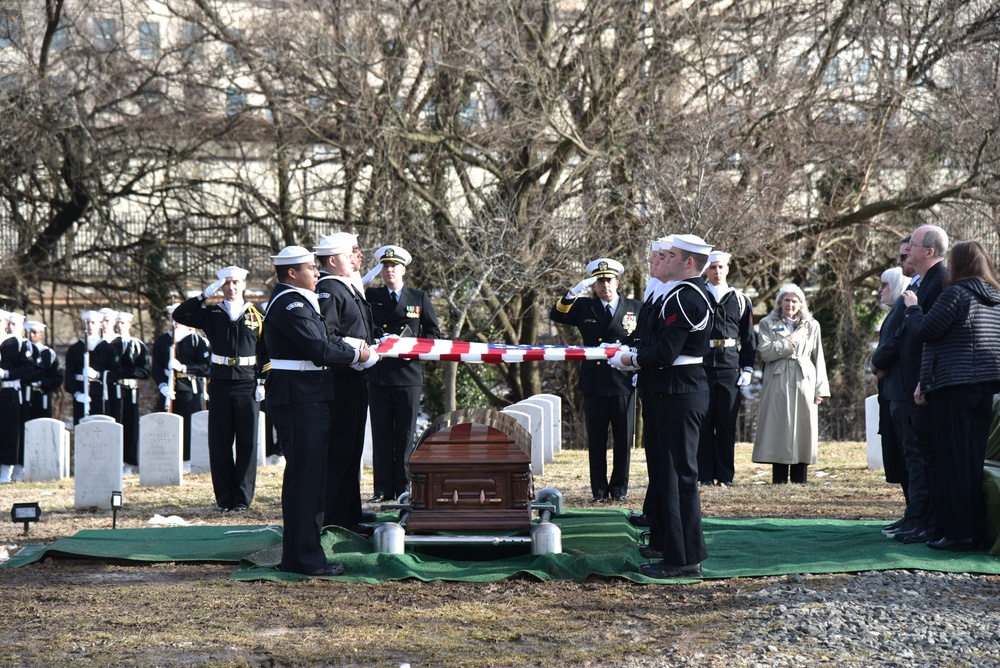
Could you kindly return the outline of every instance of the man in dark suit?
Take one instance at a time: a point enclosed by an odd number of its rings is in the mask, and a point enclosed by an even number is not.
[[[709,353],[710,319],[713,299],[700,276],[712,247],[695,235],[674,235],[669,249],[662,260],[665,298],[647,337],[645,331],[637,352],[618,352],[610,362],[617,369],[639,372],[637,386],[642,390],[649,420],[644,422],[650,485],[648,489],[651,527],[650,544],[662,553],[662,561],[642,564],[639,572],[652,578],[700,577],[701,563],[707,556],[702,525],[698,480],[697,455],[700,427],[708,409],[709,393],[704,358]]]
[[[924,344],[904,326],[899,329],[899,350],[904,400],[890,402],[890,410],[904,454],[908,478],[908,507],[918,504],[917,508],[910,512],[912,521],[900,531],[894,532],[894,539],[908,544],[928,542],[944,535],[944,528],[937,526],[935,497],[948,491],[936,489],[934,478],[934,462],[932,458],[931,421],[929,405],[916,403],[914,393],[918,384]],[[931,309],[942,290],[946,272],[945,260],[948,248],[948,236],[942,228],[926,224],[915,229],[903,250],[907,256],[906,263],[914,274],[908,289],[916,292],[919,305],[925,314]]]
[[[332,368],[336,398],[332,422],[338,427],[331,431],[328,455],[325,525],[337,525],[364,535],[372,535],[373,527],[363,524],[359,473],[363,452],[369,400],[367,374],[345,365]],[[353,281],[354,274],[361,265],[362,254],[354,234],[342,232],[323,237],[314,250],[320,275],[316,289],[328,336],[333,341],[344,341],[353,348],[360,349],[376,342],[378,338],[372,323],[372,309]]]
[[[727,284],[731,254],[714,251],[709,256],[707,272],[707,286],[716,301],[711,325],[710,352],[705,361],[710,393],[708,413],[702,423],[698,455],[699,482],[705,486],[717,483],[721,486],[731,485],[734,479],[736,427],[740,403],[740,388],[750,385],[756,353],[756,341],[753,326],[753,305],[748,297]]]
[[[396,498],[406,490],[405,454],[413,442],[416,418],[419,410],[423,375],[420,361],[386,358],[369,375],[369,393],[373,448],[374,492],[368,503],[379,503],[387,499]],[[398,246],[388,245],[377,249],[374,259],[381,264],[381,276],[385,287],[368,287],[365,297],[371,306],[374,325],[387,335],[442,338],[434,308],[427,293],[404,285],[405,274],[412,259],[410,253]]]
[[[630,376],[610,367],[606,361],[588,360],[580,364],[578,388],[583,395],[585,421],[588,437],[590,479],[593,504],[609,498],[619,501],[625,500],[628,490],[630,456],[633,443],[635,416],[635,395]],[[576,327],[579,331],[585,346],[599,346],[604,343],[620,344],[636,330],[641,305],[639,301],[621,296],[618,292],[620,276],[625,269],[620,262],[607,258],[600,258],[589,263],[586,268],[588,277],[569,290],[550,310],[550,319],[555,322]],[[613,463],[610,481],[607,474],[606,456],[609,424],[613,440]],[[579,297],[591,285],[594,291],[595,297]]]
[[[327,458],[334,407],[334,378],[329,369],[352,364],[363,365],[373,364],[379,359],[373,349],[356,349],[342,341],[333,342],[328,337],[315,290],[319,274],[312,253],[301,247],[291,245],[272,257],[278,280],[266,310],[262,344],[257,349],[266,375],[266,392],[271,416],[282,438],[286,461],[282,489],[283,542],[281,570],[315,576],[338,575],[344,571],[341,564],[327,562],[320,539],[326,507]]]

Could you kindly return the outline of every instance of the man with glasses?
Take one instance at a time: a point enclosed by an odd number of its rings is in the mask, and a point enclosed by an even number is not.
[[[914,394],[919,378],[923,349],[923,344],[902,325],[897,335],[899,342],[899,357],[902,373],[902,397],[890,400],[890,414],[902,448],[907,470],[907,511],[901,526],[883,529],[884,533],[905,544],[925,543],[943,535],[936,526],[934,507],[936,491],[933,486],[933,462],[930,455],[931,443],[930,415],[928,406],[915,403]],[[918,227],[901,247],[900,255],[907,255],[901,265],[904,275],[913,276],[909,288],[917,293],[919,305],[926,314],[942,291],[946,270],[944,262],[948,247],[948,236],[942,228],[930,225]]]

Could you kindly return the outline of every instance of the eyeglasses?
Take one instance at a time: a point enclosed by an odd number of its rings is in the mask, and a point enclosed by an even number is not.
[[[919,244],[914,243],[910,243],[909,245],[912,249],[912,247],[925,248],[931,248],[931,247]]]
[[[880,285],[880,289],[883,288],[888,287],[889,284],[886,282],[881,282]]]

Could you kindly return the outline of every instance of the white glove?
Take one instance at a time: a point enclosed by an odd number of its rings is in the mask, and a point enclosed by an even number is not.
[[[219,279],[211,284],[204,290],[203,295],[204,298],[207,299],[213,296],[222,286],[225,282],[226,279]]]
[[[9,375],[9,370],[0,368],[0,379],[6,379]]]
[[[366,342],[362,339],[354,337],[345,336],[341,339],[353,348],[358,349],[366,348],[367,346]]]
[[[265,386],[262,384],[258,384],[255,389],[254,394],[254,400],[258,403],[262,402],[265,398],[266,391],[265,390]]]
[[[609,361],[609,364],[614,368],[621,371],[632,372],[636,371],[639,367],[635,366],[634,354],[622,349],[614,355]],[[630,365],[623,364],[622,356],[627,354],[630,355]]]
[[[365,286],[369,285],[374,279],[379,274],[382,267],[382,263],[378,263],[362,277],[362,284]]]
[[[100,378],[100,373],[95,369],[91,367],[87,367],[86,373],[91,380]]]
[[[569,290],[568,294],[574,297],[578,296],[593,285],[597,281],[597,277],[590,277],[583,280]]]
[[[367,361],[363,362],[358,362],[351,365],[351,368],[360,371],[367,369],[373,366],[378,362],[380,358],[377,352],[373,349],[369,349],[370,355]]]
[[[86,394],[82,392],[78,392],[74,394],[74,398],[77,402],[88,406],[92,399]]]
[[[634,389],[637,385],[638,374],[633,374],[631,378],[631,385]]]
[[[750,385],[752,377],[752,371],[748,370],[742,370],[736,384],[737,387],[745,387]]]
[[[161,383],[158,387],[160,392],[165,398],[173,399],[176,397],[170,391],[167,383]]]
[[[188,368],[184,364],[179,362],[175,357],[170,360],[170,369],[182,373],[186,373]]]
[[[388,340],[393,339],[397,339],[401,338],[399,335],[395,334],[387,334],[383,336],[379,339],[379,343],[383,343]]]

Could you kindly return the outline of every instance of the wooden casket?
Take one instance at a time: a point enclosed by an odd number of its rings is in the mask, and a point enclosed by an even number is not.
[[[533,493],[530,434],[509,415],[486,409],[463,409],[440,416],[424,431],[408,458],[410,481],[410,510],[406,526],[409,531],[493,530],[530,530]]]

